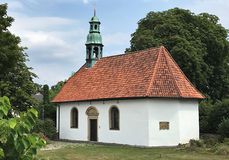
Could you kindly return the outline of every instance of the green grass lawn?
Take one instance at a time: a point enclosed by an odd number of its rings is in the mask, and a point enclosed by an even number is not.
[[[157,159],[164,160],[229,160],[229,155],[218,155],[211,151],[198,149],[198,150],[185,149],[177,148],[141,148],[125,146],[97,145],[99,144],[86,144],[68,143],[58,142],[57,146],[60,144],[64,144],[59,149],[45,150],[39,151],[38,156],[43,159],[52,160],[153,160]]]

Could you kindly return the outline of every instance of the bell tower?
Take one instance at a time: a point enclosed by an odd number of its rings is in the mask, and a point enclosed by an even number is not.
[[[90,23],[90,27],[89,34],[87,36],[87,40],[85,46],[86,44],[86,62],[87,68],[91,68],[96,62],[98,60],[101,58],[102,58],[103,46],[102,42],[102,38],[100,34],[100,22],[98,18],[96,16],[96,11],[94,8],[94,15],[89,22]]]

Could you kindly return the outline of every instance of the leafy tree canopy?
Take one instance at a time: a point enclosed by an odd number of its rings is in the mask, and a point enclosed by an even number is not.
[[[32,69],[26,66],[27,56],[25,52],[25,48],[20,46],[20,42],[21,42],[20,38],[11,33],[8,29],[11,25],[13,21],[13,18],[7,15],[7,4],[0,4],[0,61],[0,96],[6,96],[11,97],[12,105],[20,110],[26,110],[26,108],[35,104],[35,100],[30,96],[35,93],[36,89],[36,85],[34,84],[33,79],[36,75],[30,71]]]
[[[228,31],[224,27],[219,24],[219,18],[214,15],[211,15],[207,13],[203,13],[196,15],[188,10],[176,8],[161,12],[149,12],[145,18],[141,19],[138,23],[138,28],[132,35],[130,48],[126,51],[133,51],[145,49],[151,47],[157,47],[163,45],[169,50],[173,57],[186,75],[191,81],[199,89],[208,96],[215,100],[224,98],[228,95],[229,91],[229,43],[227,39],[228,35]]]

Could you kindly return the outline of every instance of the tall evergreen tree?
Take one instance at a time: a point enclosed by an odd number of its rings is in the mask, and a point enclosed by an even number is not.
[[[229,90],[229,43],[227,39],[228,35],[228,31],[219,23],[219,17],[205,13],[196,15],[188,10],[176,8],[161,12],[149,12],[145,18],[141,19],[138,23],[138,28],[132,35],[130,48],[126,51],[134,51],[152,47],[156,47],[163,45],[169,50],[173,57],[184,72],[194,85],[204,93],[209,96],[214,100],[222,99],[228,96]]]
[[[43,103],[45,104],[49,104],[50,103],[49,92],[49,86],[47,84],[43,86]]]
[[[8,29],[11,25],[14,20],[13,18],[7,15],[7,4],[0,4],[0,96],[6,96],[10,97],[12,101],[12,105],[19,110],[24,110],[29,107],[35,104],[35,100],[30,96],[35,93],[36,87],[32,79],[37,76],[31,72],[31,68],[26,65],[27,58],[27,54],[25,52],[26,48],[21,46],[20,43],[21,42],[20,38],[11,33]]]
[[[41,119],[43,120],[48,117],[45,115],[48,113],[49,113],[50,104],[49,93],[49,87],[47,84],[43,86],[43,94],[42,92],[43,96],[43,101],[41,113]]]

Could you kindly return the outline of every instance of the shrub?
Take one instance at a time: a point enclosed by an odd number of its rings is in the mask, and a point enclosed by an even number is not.
[[[221,145],[217,145],[215,149],[215,153],[221,155],[229,155],[229,146],[224,144],[219,144]]]
[[[212,133],[216,133],[218,129],[219,124],[223,121],[224,118],[228,118],[229,116],[229,99],[227,99],[220,102],[216,103],[213,108],[213,109],[210,114],[209,117],[208,123],[209,125],[209,131]]]
[[[190,145],[191,148],[196,147],[202,147],[203,145],[203,141],[199,140],[194,140],[192,139],[189,141]]]
[[[205,144],[206,147],[210,147],[215,146],[218,142],[219,144],[219,140],[220,136],[219,135],[211,134],[205,134],[201,136],[201,140],[202,139],[204,144]]]
[[[44,128],[44,133],[48,138],[53,139],[56,133],[55,122],[54,124],[53,120],[49,119],[45,119],[44,122],[44,126],[43,130]]]
[[[44,121],[42,120],[38,120],[34,129],[34,132],[38,133],[42,133],[46,136],[51,139],[54,139],[56,134],[56,132],[55,123],[50,119],[45,119]]]
[[[221,120],[223,121],[218,125],[218,132],[221,136],[223,139],[227,137],[228,139],[229,137],[229,118],[225,119]]]
[[[213,110],[213,106],[212,103],[214,103],[210,100],[204,100],[206,101],[202,101],[199,106],[200,106],[199,109],[199,115],[200,131],[202,133],[209,133],[209,116],[212,110]]]
[[[224,138],[224,139],[223,143],[229,146],[229,138]]]

